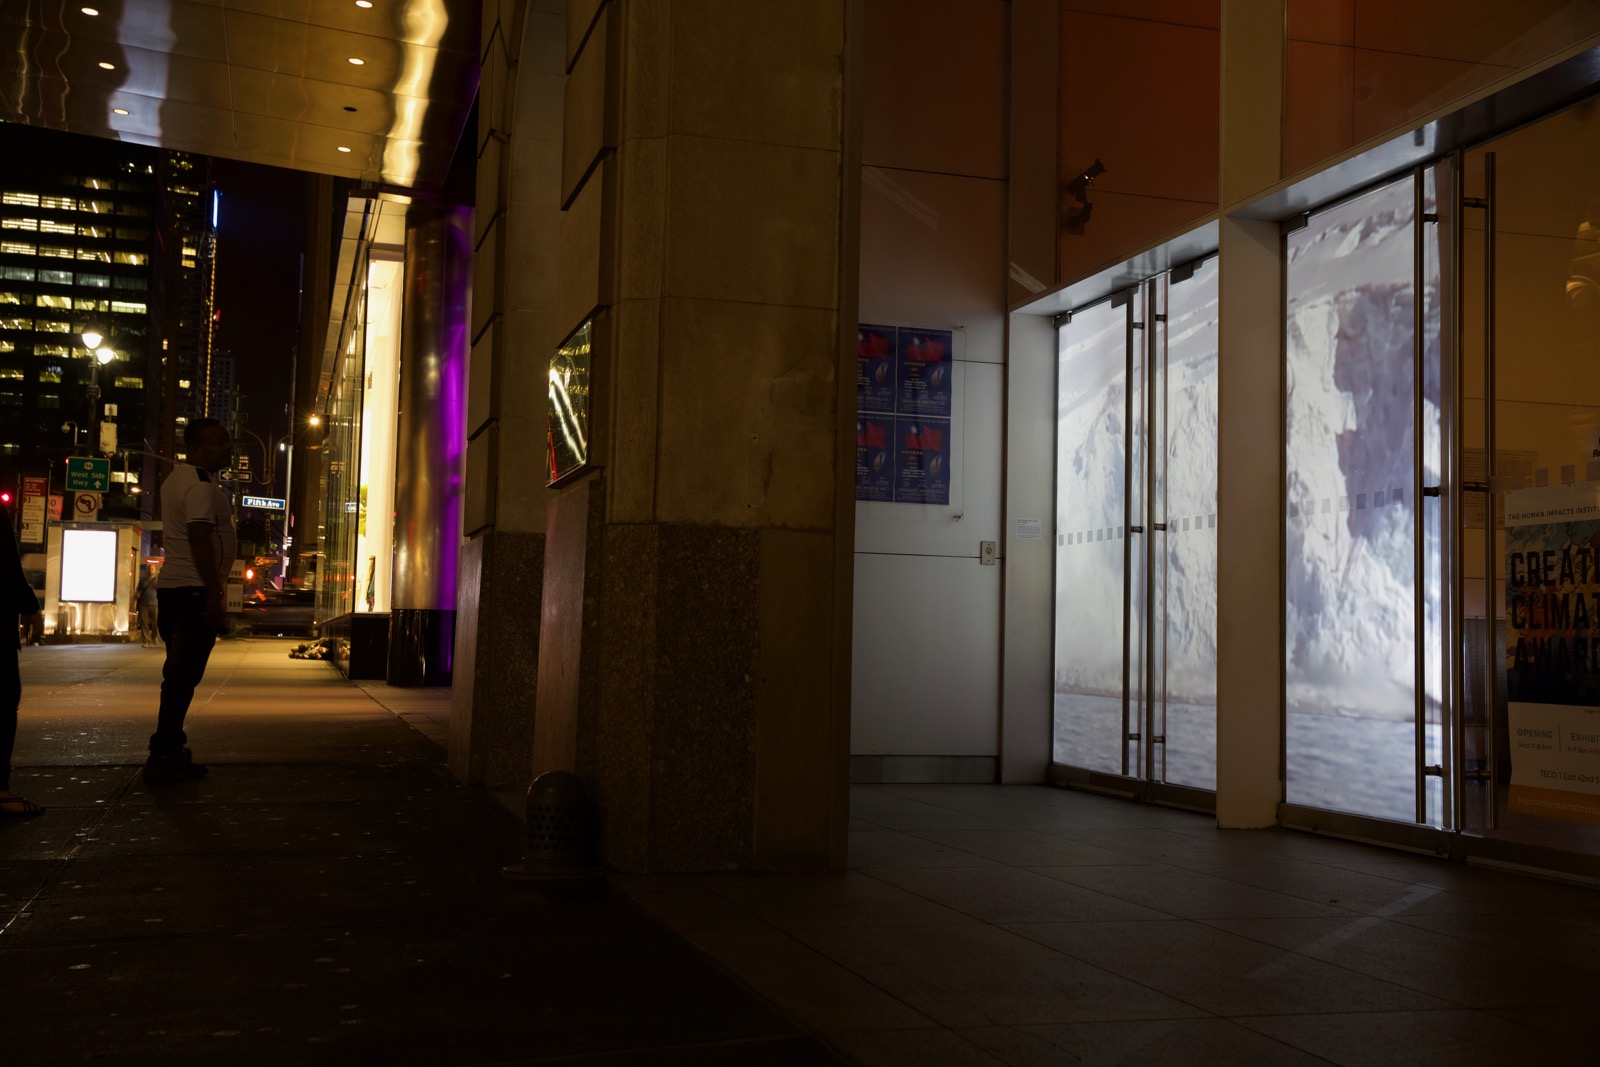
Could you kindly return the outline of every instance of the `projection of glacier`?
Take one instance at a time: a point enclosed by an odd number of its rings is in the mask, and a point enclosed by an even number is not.
[[[1205,788],[1215,788],[1216,449],[1217,281],[1214,258],[1169,291],[1164,390],[1159,366],[1152,378],[1167,430],[1154,473],[1146,467],[1144,333],[1136,333],[1132,426],[1128,426],[1128,308],[1101,304],[1079,311],[1061,332],[1057,441],[1057,610],[1055,672],[1055,759],[1092,770],[1121,773],[1124,634],[1128,634],[1128,681],[1133,729],[1139,729],[1147,683],[1157,716],[1156,729],[1166,736],[1165,767],[1140,768],[1137,745],[1130,745],[1130,770],[1162,780]],[[1143,538],[1150,538],[1151,661],[1147,662]],[[1124,548],[1133,553],[1128,560],[1130,618],[1124,618]],[[1134,318],[1143,319],[1142,296],[1134,297]],[[1127,529],[1137,524],[1148,532],[1129,536]]]
[[[1413,471],[1415,210],[1409,179],[1319,213],[1287,239],[1286,706],[1287,789],[1292,802],[1405,820],[1415,819],[1415,524]],[[1425,332],[1423,422],[1426,483],[1438,483],[1438,314],[1429,313]],[[1428,309],[1438,308],[1437,256],[1430,253],[1424,283]],[[1430,576],[1438,574],[1438,526],[1430,520],[1424,562]],[[1431,632],[1437,632],[1437,584],[1429,580],[1426,601]]]

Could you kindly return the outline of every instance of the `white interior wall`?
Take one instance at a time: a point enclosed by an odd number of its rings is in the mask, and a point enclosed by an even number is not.
[[[980,563],[980,542],[1002,542],[1006,199],[1006,83],[1009,4],[1002,0],[871,0],[866,9],[867,92],[865,97],[861,228],[860,317],[865,322],[955,331],[954,451],[950,507],[858,503],[856,531],[852,754],[861,756],[965,758],[964,778],[998,754],[1002,566]],[[941,777],[940,762],[907,760],[922,776]],[[939,77],[927,78],[928,57],[938,55]],[[883,778],[905,778],[884,767]]]
[[[979,541],[1000,539],[1000,432],[1001,366],[991,363],[956,363],[956,435],[950,508],[863,502],[857,506],[852,753],[866,755],[994,756],[997,752],[1001,567],[979,563]]]

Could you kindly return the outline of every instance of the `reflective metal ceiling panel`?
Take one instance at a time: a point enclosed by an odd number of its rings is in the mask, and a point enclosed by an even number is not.
[[[442,185],[476,90],[479,5],[471,0],[374,0],[368,9],[350,0],[102,0],[93,17],[68,0],[3,0],[0,4],[0,121],[16,122],[396,185],[427,188]]]

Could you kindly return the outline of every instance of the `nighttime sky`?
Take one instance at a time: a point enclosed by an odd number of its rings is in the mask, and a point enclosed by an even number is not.
[[[267,440],[286,431],[292,379],[291,355],[297,341],[299,312],[297,291],[304,231],[303,174],[218,158],[214,163],[214,181],[221,194],[216,304],[221,313],[218,345],[235,358],[240,385],[246,395],[240,410],[249,416],[244,426]],[[310,344],[312,352],[321,352],[318,345]]]

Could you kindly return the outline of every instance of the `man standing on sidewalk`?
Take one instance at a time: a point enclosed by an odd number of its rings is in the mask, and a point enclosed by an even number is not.
[[[177,465],[161,486],[160,495],[166,556],[157,583],[158,629],[167,647],[156,732],[151,737],[143,777],[154,782],[202,778],[207,768],[192,761],[183,726],[195,689],[203,677],[209,656],[224,624],[226,582],[238,549],[228,498],[214,478],[229,462],[233,451],[227,430],[216,419],[202,418],[191,421],[185,428],[186,462]]]

